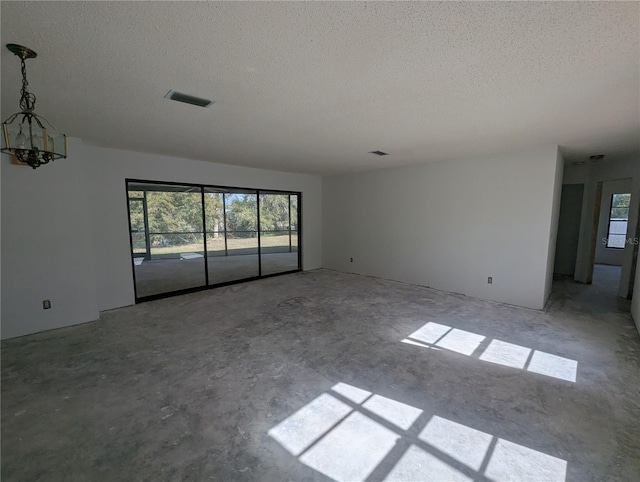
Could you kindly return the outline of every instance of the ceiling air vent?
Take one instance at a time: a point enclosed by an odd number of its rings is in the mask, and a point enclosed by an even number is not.
[[[373,151],[369,151],[370,154],[373,154],[379,156],[384,156],[389,154],[387,153],[379,150],[375,150]]]
[[[214,102],[214,101],[182,93],[176,91],[170,90],[164,97],[172,100],[205,108],[211,106]]]

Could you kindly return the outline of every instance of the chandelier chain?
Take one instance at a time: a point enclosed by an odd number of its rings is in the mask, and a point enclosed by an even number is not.
[[[22,86],[21,91],[20,105],[21,109],[25,112],[30,112],[34,111],[36,98],[34,94],[28,92],[28,85],[26,69],[25,59],[21,57]]]

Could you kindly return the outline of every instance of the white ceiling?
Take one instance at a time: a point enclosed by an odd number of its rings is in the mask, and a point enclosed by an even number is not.
[[[18,43],[36,50],[39,57],[26,61],[30,87],[38,98],[36,112],[48,118],[62,132],[100,145],[231,164],[327,175],[335,173],[499,153],[544,144],[560,144],[569,162],[603,152],[610,160],[640,152],[640,3],[576,2],[515,3],[445,2],[302,2],[298,3],[190,2],[1,2],[1,44]],[[2,46],[2,119],[18,109],[20,82],[19,59]],[[208,109],[172,102],[163,97],[171,89],[217,101]],[[382,158],[367,153],[377,148],[391,154]]]

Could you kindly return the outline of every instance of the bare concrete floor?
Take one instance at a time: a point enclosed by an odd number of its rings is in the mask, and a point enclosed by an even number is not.
[[[104,313],[97,322],[2,342],[2,481],[291,481],[331,480],[628,481],[640,480],[640,338],[627,312],[628,303],[615,301],[615,285],[607,288],[607,266],[590,287],[567,280],[556,281],[551,301],[543,312],[488,302],[389,281],[322,270],[284,276],[152,302]]]

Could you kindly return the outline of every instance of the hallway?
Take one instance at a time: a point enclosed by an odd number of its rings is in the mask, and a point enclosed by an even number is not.
[[[594,264],[593,281],[591,285],[576,282],[567,276],[554,280],[554,286],[552,295],[545,309],[549,309],[550,304],[562,303],[562,306],[566,309],[592,313],[594,315],[602,314],[603,315],[617,313],[629,313],[631,301],[617,296],[621,273],[621,266]]]

